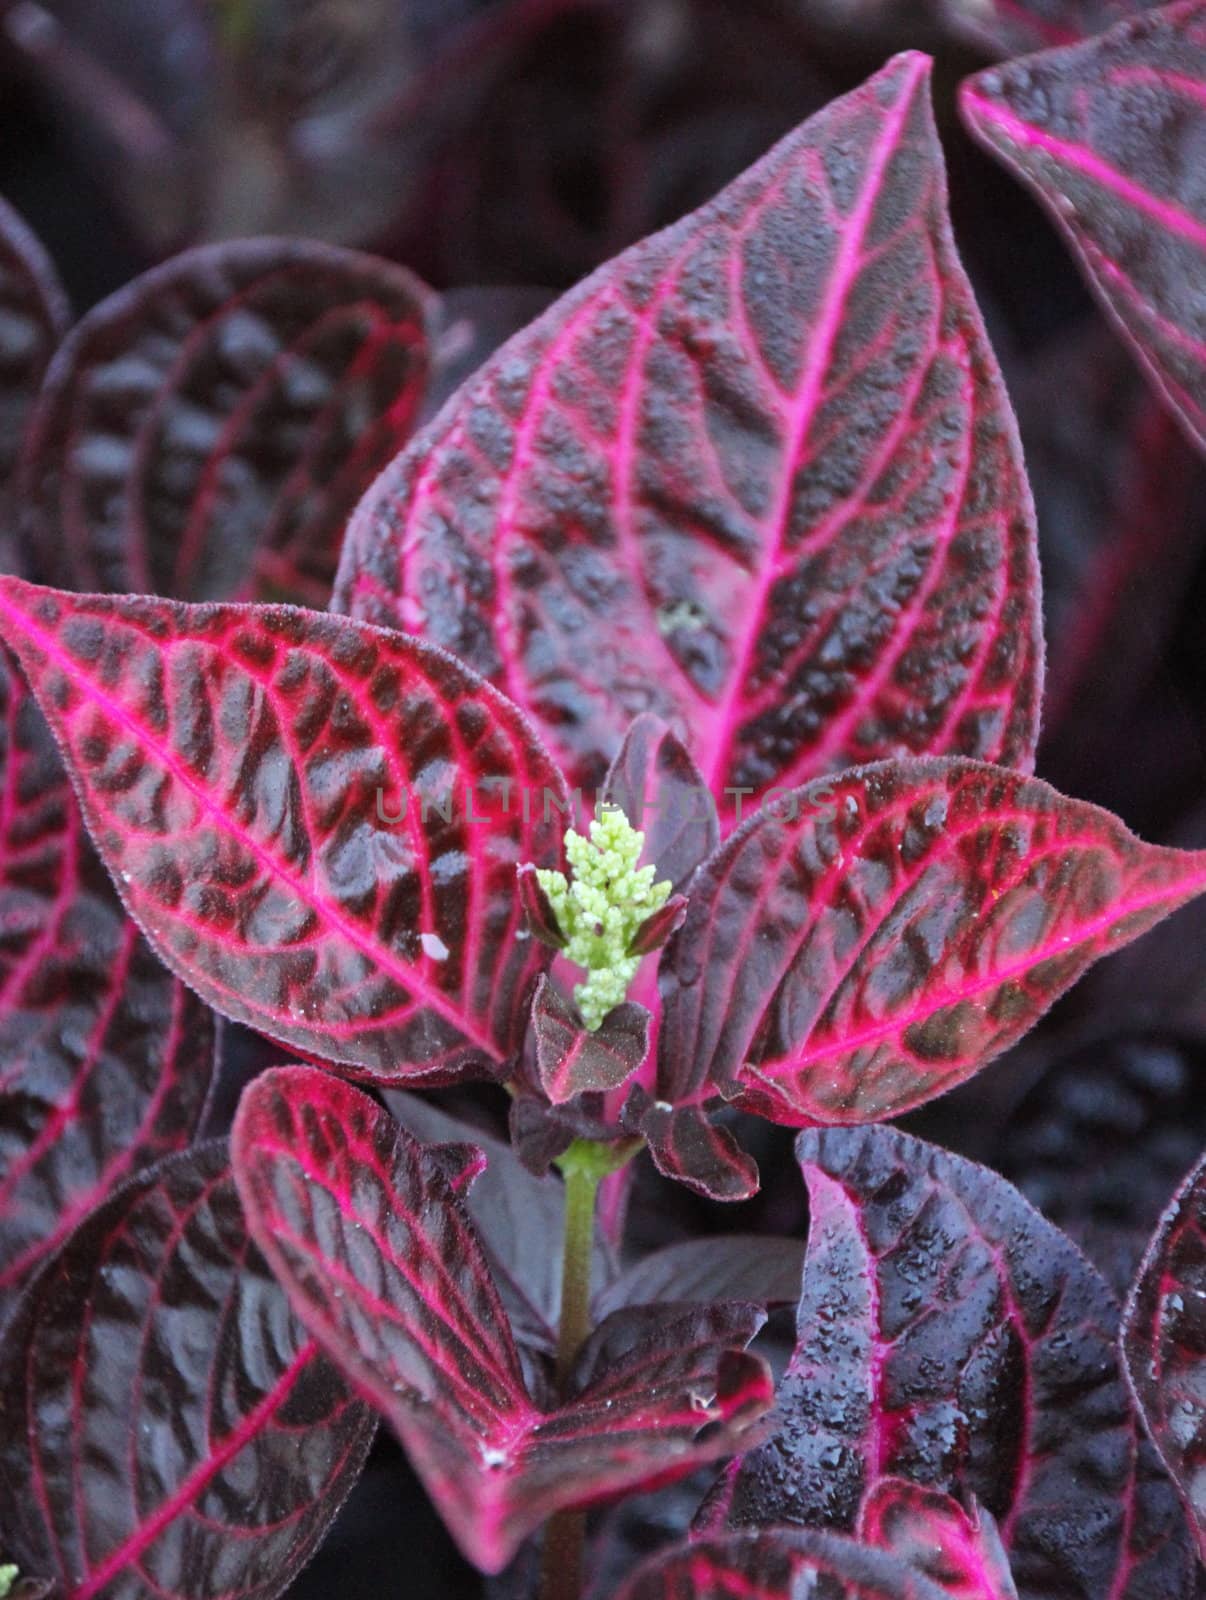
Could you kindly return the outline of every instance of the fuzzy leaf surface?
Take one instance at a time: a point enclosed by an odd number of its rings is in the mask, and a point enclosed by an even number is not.
[[[469,1216],[430,1156],[363,1093],[327,1075],[298,1067],[269,1072],[246,1091],[234,1128],[234,1162],[252,1228],[299,1314],[337,1365],[388,1418],[461,1550],[484,1571],[498,1572],[553,1511],[677,1476],[731,1451],[772,1399],[770,1375],[759,1360],[741,1352],[762,1322],[762,1313],[749,1305],[666,1308],[653,1324],[624,1311],[620,1329],[599,1328],[584,1348],[563,1404],[529,1392],[506,1315]]]
[[[810,1198],[809,1250],[797,1320],[798,1344],[778,1396],[773,1438],[744,1459],[732,1488],[729,1515],[737,1525],[795,1522],[853,1530],[865,1497],[883,1476],[900,1477],[957,1497],[971,1495],[996,1519],[1022,1600],[1187,1600],[1193,1591],[1193,1556],[1171,1486],[1146,1455],[1116,1356],[1117,1306],[1094,1268],[1009,1185],[985,1168],[884,1127],[807,1131],[796,1142]]]
[[[610,768],[603,787],[603,799],[622,810],[632,825],[646,835],[641,861],[657,865],[657,881],[671,881],[673,895],[685,889],[696,868],[719,844],[719,824],[715,805],[702,776],[683,743],[660,718],[646,712],[633,721]]]
[[[373,1413],[353,1397],[297,1320],[246,1232],[224,1146],[212,1143],[171,1157],[135,1180],[90,1216],[32,1284],[0,1348],[0,1513],[7,1554],[31,1575],[53,1575],[59,1600],[272,1600],[313,1552],[358,1475],[376,1427]]]
[[[891,754],[957,752],[1026,766],[1033,758],[1041,661],[1033,516],[1012,415],[949,230],[943,163],[928,101],[928,61],[918,54],[899,56],[865,86],[824,108],[703,209],[610,262],[499,352],[375,484],[350,525],[335,603],[353,614],[422,632],[498,683],[540,723],[574,783],[598,784],[633,715],[649,710],[679,729],[718,803]]]
[[[46,251],[14,209],[0,199],[0,486],[7,483],[18,456],[23,430],[51,356],[69,321],[69,307]]]
[[[213,1013],[164,968],[127,916],[91,844],[49,728],[15,666],[0,652],[0,1034],[0,1323],[21,1284],[82,1218],[131,1174],[189,1143],[202,1116],[214,1067]]]
[[[977,1506],[969,1512],[948,1495],[901,1479],[880,1478],[863,1501],[858,1528],[860,1540],[891,1552],[932,1579],[953,1600],[1019,1600],[995,1521]]]
[[[364,491],[411,434],[418,416],[428,365],[426,331],[434,297],[406,270],[378,259],[316,243],[261,238],[200,247],[149,272],[87,314],[55,356],[34,414],[18,477],[27,572],[41,581],[81,591],[152,592],[192,600],[285,600],[323,608],[329,596],[347,518]]]
[[[788,1125],[862,1122],[900,1114],[965,1080],[1025,1031],[1094,961],[1136,937],[1206,887],[1206,855],[1143,844],[1113,816],[1012,771],[953,758],[878,764],[809,786],[751,818],[696,874],[685,923],[666,950],[658,980],[662,996],[658,1096],[671,1104],[711,1091]]]
[[[1036,194],[1070,243],[1104,309],[1199,446],[1206,449],[1206,311],[1199,288],[1206,265],[1206,191],[1201,154],[1206,134],[1206,3],[1186,0],[1122,23],[1101,37],[981,74],[964,85],[960,105],[973,134]]]
[[[541,1086],[554,1106],[565,1104],[580,1094],[601,1092],[620,1087],[643,1062],[649,1047],[650,1014],[642,1007],[626,1001],[608,1013],[596,1031],[587,1030],[571,1004],[545,976],[538,981],[532,1006],[531,1025],[534,1033],[536,1064]]]
[[[822,1600],[943,1600],[943,1591],[919,1574],[886,1553],[834,1535],[781,1528],[754,1535],[749,1534],[691,1543],[656,1557],[642,1567],[624,1587],[616,1600],[795,1600],[807,1596]]]
[[[561,796],[565,786],[520,714],[485,683],[431,647],[339,618],[280,607],[192,606],[145,597],[75,596],[0,578],[0,617],[72,768],[90,831],[128,906],[164,960],[215,1008],[274,1037],[383,1081],[436,1080],[503,1062],[517,1046],[526,1020],[523,1001],[548,954],[522,933],[514,870],[521,861],[560,861],[559,814],[544,818],[541,796]],[[525,818],[519,794],[537,795]]]
[[[1206,1159],[1193,1169],[1163,1216],[1130,1295],[1124,1316],[1122,1346],[1128,1379],[1146,1427],[1181,1494],[1192,1519],[1201,1552],[1206,1560]]]

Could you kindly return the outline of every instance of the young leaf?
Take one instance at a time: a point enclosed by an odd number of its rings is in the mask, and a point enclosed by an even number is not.
[[[695,869],[719,844],[719,826],[715,803],[703,778],[684,745],[658,716],[646,712],[633,721],[609,770],[602,789],[602,800],[621,809],[632,825],[646,835],[641,861],[656,864],[658,881],[670,880],[675,895],[686,888]]]
[[[169,1158],[137,1178],[90,1216],[32,1283],[0,1349],[0,1516],[6,1555],[34,1576],[53,1576],[61,1600],[144,1600],[270,1600],[284,1589],[313,1552],[360,1471],[376,1425],[371,1411],[354,1399],[299,1324],[246,1232],[223,1145],[211,1144]]]
[[[553,1105],[562,1105],[580,1094],[602,1092],[620,1087],[643,1062],[648,1051],[650,1015],[643,1007],[626,1002],[610,1011],[596,1031],[588,1031],[569,1002],[544,975],[538,981],[530,1019],[535,1037],[535,1055],[540,1084]]]
[[[1104,308],[1197,443],[1206,449],[1206,316],[1199,293],[1206,255],[1206,193],[1201,182],[1200,150],[1206,121],[1206,3],[1185,0],[1120,24],[1102,37],[981,74],[964,85],[961,101],[964,117],[975,136],[1037,194],[1069,241]]]
[[[650,709],[688,733],[687,743],[713,794],[737,800],[883,755],[953,751],[1026,766],[1033,758],[1041,658],[1032,509],[1009,404],[949,232],[942,158],[927,99],[928,62],[901,55],[864,87],[826,107],[704,209],[610,262],[494,356],[375,485],[352,519],[336,599],[356,615],[421,631],[499,683],[540,722],[576,782],[597,783],[635,711]]]
[[[14,467],[27,418],[50,358],[69,322],[67,299],[44,249],[15,210],[0,199],[0,487],[6,484]]]
[[[851,1123],[897,1115],[964,1081],[1020,1035],[1097,959],[1134,938],[1206,887],[1206,854],[1145,845],[1112,816],[1017,773],[955,758],[879,764],[812,785],[750,819],[695,876],[686,922],[663,956],[658,1095],[673,1104],[711,1091],[786,1124]]]
[[[470,1219],[431,1157],[364,1094],[323,1073],[297,1068],[271,1071],[246,1090],[233,1133],[234,1164],[253,1230],[301,1317],[329,1355],[392,1423],[434,1502],[467,1558],[495,1573],[554,1511],[677,1476],[732,1450],[771,1400],[770,1377],[760,1360],[740,1353],[763,1317],[752,1306],[662,1307],[656,1333],[626,1313],[620,1330],[600,1328],[581,1352],[563,1404],[530,1395],[502,1305]]]
[[[1019,1600],[994,1519],[974,1504],[969,1512],[948,1495],[901,1479],[886,1477],[875,1482],[862,1505],[857,1533],[863,1542],[889,1551],[933,1580],[953,1600]]]
[[[616,1600],[803,1600],[814,1595],[825,1600],[945,1600],[944,1592],[919,1573],[885,1553],[831,1534],[805,1533],[783,1528],[764,1533],[690,1543],[654,1557],[625,1585]]]
[[[1118,1309],[1101,1279],[1076,1249],[1002,1180],[984,1168],[886,1128],[809,1130],[796,1141],[811,1200],[809,1247],[797,1324],[799,1342],[779,1393],[772,1440],[745,1458],[732,1488],[730,1515],[738,1524],[789,1522],[854,1529],[864,1498],[882,1476],[902,1477],[957,1497],[973,1495],[997,1521],[1019,1590],[1029,1600],[1138,1600],[1141,1595],[1187,1600],[1192,1591],[1193,1557],[1168,1484],[1146,1459],[1115,1354]]]
[[[98,1203],[134,1172],[191,1141],[203,1113],[214,1062],[213,1014],[162,966],[124,912],[86,834],[78,806],[47,725],[16,669],[0,652],[0,768],[4,776],[0,809],[0,1217],[0,1316],[30,1273]]]
[[[90,831],[128,906],[164,960],[223,1014],[383,1082],[448,1079],[472,1065],[504,1063],[522,1038],[530,987],[549,955],[523,932],[514,868],[521,861],[558,861],[564,784],[516,709],[441,651],[343,619],[278,607],[193,606],[143,597],[76,597],[0,578],[0,617],[72,768]]]
[[[625,1128],[647,1141],[650,1156],[660,1173],[709,1199],[730,1202],[742,1201],[756,1194],[760,1183],[757,1165],[727,1129],[714,1125],[700,1107],[692,1105],[675,1106],[664,1100],[653,1100],[639,1084],[631,1089],[621,1112]]]
[[[1123,1319],[1122,1346],[1126,1373],[1142,1418],[1189,1511],[1202,1555],[1206,1560],[1206,1158],[1189,1175],[1164,1214],[1128,1300]]]
[[[18,479],[23,519],[21,533],[29,575],[68,589],[152,592],[193,600],[236,599],[288,600],[324,607],[328,599],[346,520],[363,491],[408,438],[418,415],[427,369],[426,326],[433,298],[410,273],[389,263],[317,243],[264,239],[210,245],[179,255],[118,292],[79,322],[54,359],[33,416]]]

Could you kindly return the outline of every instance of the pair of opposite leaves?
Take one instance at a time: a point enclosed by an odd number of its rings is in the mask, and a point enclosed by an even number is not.
[[[424,630],[432,645],[350,621],[269,607],[188,607],[154,599],[59,595],[4,579],[0,617],[72,768],[90,829],[129,909],[171,967],[217,1009],[374,1082],[444,1082],[470,1069],[505,1072],[522,1040],[531,985],[548,958],[525,936],[515,868],[559,864],[564,780],[597,781],[632,712],[649,705],[679,726],[730,827],[740,798],[765,804],[695,873],[686,921],[663,957],[657,1101],[685,1111],[719,1095],[786,1123],[859,1121],[898,1113],[959,1082],[1014,1039],[1090,963],[1201,889],[1204,858],[1140,845],[1115,820],[1019,775],[1033,760],[1040,678],[1039,599],[1031,508],[1008,402],[951,240],[924,57],[906,56],[813,119],[701,212],[609,264],[495,356],[385,474],[352,521],[339,597],[359,613]],[[515,796],[483,826],[468,814],[468,792]],[[378,808],[402,795],[429,799],[386,828]],[[660,1130],[666,1168],[682,1172],[673,1129]],[[727,1192],[750,1192],[748,1166]]]
[[[720,1455],[741,1452],[702,1514],[706,1529],[804,1523],[888,1546],[898,1561],[809,1536],[796,1552],[833,1561],[834,1580],[883,1582],[885,1596],[938,1593],[905,1570],[940,1530],[949,1592],[1005,1600],[1011,1589],[989,1517],[978,1530],[950,1499],[977,1501],[994,1517],[1021,1593],[1042,1600],[1084,1595],[1187,1597],[1193,1557],[1170,1485],[1141,1447],[1114,1350],[1118,1311],[1100,1278],[1074,1247],[995,1174],[887,1128],[811,1130],[797,1144],[814,1211],[797,1319],[798,1342],[764,1443],[750,1427],[771,1397],[764,1365],[739,1349],[762,1321],[761,1307],[730,1298],[753,1285],[748,1248],[739,1265],[662,1262],[660,1281],[642,1283],[641,1269],[604,1290],[600,1325],[580,1355],[566,1395],[550,1395],[550,1356],[507,1318],[483,1244],[496,1201],[473,1197],[482,1152],[461,1144],[419,1145],[362,1092],[312,1068],[282,1068],[255,1080],[238,1111],[230,1163],[219,1144],[176,1156],[134,1182],[85,1224],[27,1293],[0,1356],[0,1402],[13,1424],[0,1441],[0,1511],[15,1553],[33,1574],[56,1574],[74,1600],[104,1593],[274,1593],[314,1545],[356,1473],[373,1428],[367,1409],[353,1404],[328,1360],[397,1428],[424,1483],[469,1557],[496,1571],[554,1510],[675,1476]],[[769,1580],[775,1568],[747,1564],[783,1552],[779,1538],[739,1542],[734,1576]],[[710,1303],[681,1303],[702,1270]],[[172,1417],[170,1452],[147,1422]]]

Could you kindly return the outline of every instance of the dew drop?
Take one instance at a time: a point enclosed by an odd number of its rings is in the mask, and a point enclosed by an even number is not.
[[[423,931],[420,935],[420,943],[424,953],[429,959],[438,962],[446,961],[450,953],[448,947],[437,934]]]

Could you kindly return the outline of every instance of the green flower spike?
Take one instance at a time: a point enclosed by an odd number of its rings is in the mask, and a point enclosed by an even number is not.
[[[10,1564],[0,1566],[0,1600],[5,1600],[10,1594],[19,1576],[19,1570],[17,1566]]]
[[[589,974],[575,989],[573,996],[588,1030],[596,1031],[609,1011],[622,1003],[642,958],[627,953],[639,928],[669,897],[672,886],[668,880],[655,884],[656,866],[636,867],[646,838],[618,808],[606,808],[591,822],[589,839],[568,828],[565,837],[565,852],[573,871],[572,880],[556,869],[537,869],[536,877],[550,904],[566,940],[565,955]]]

